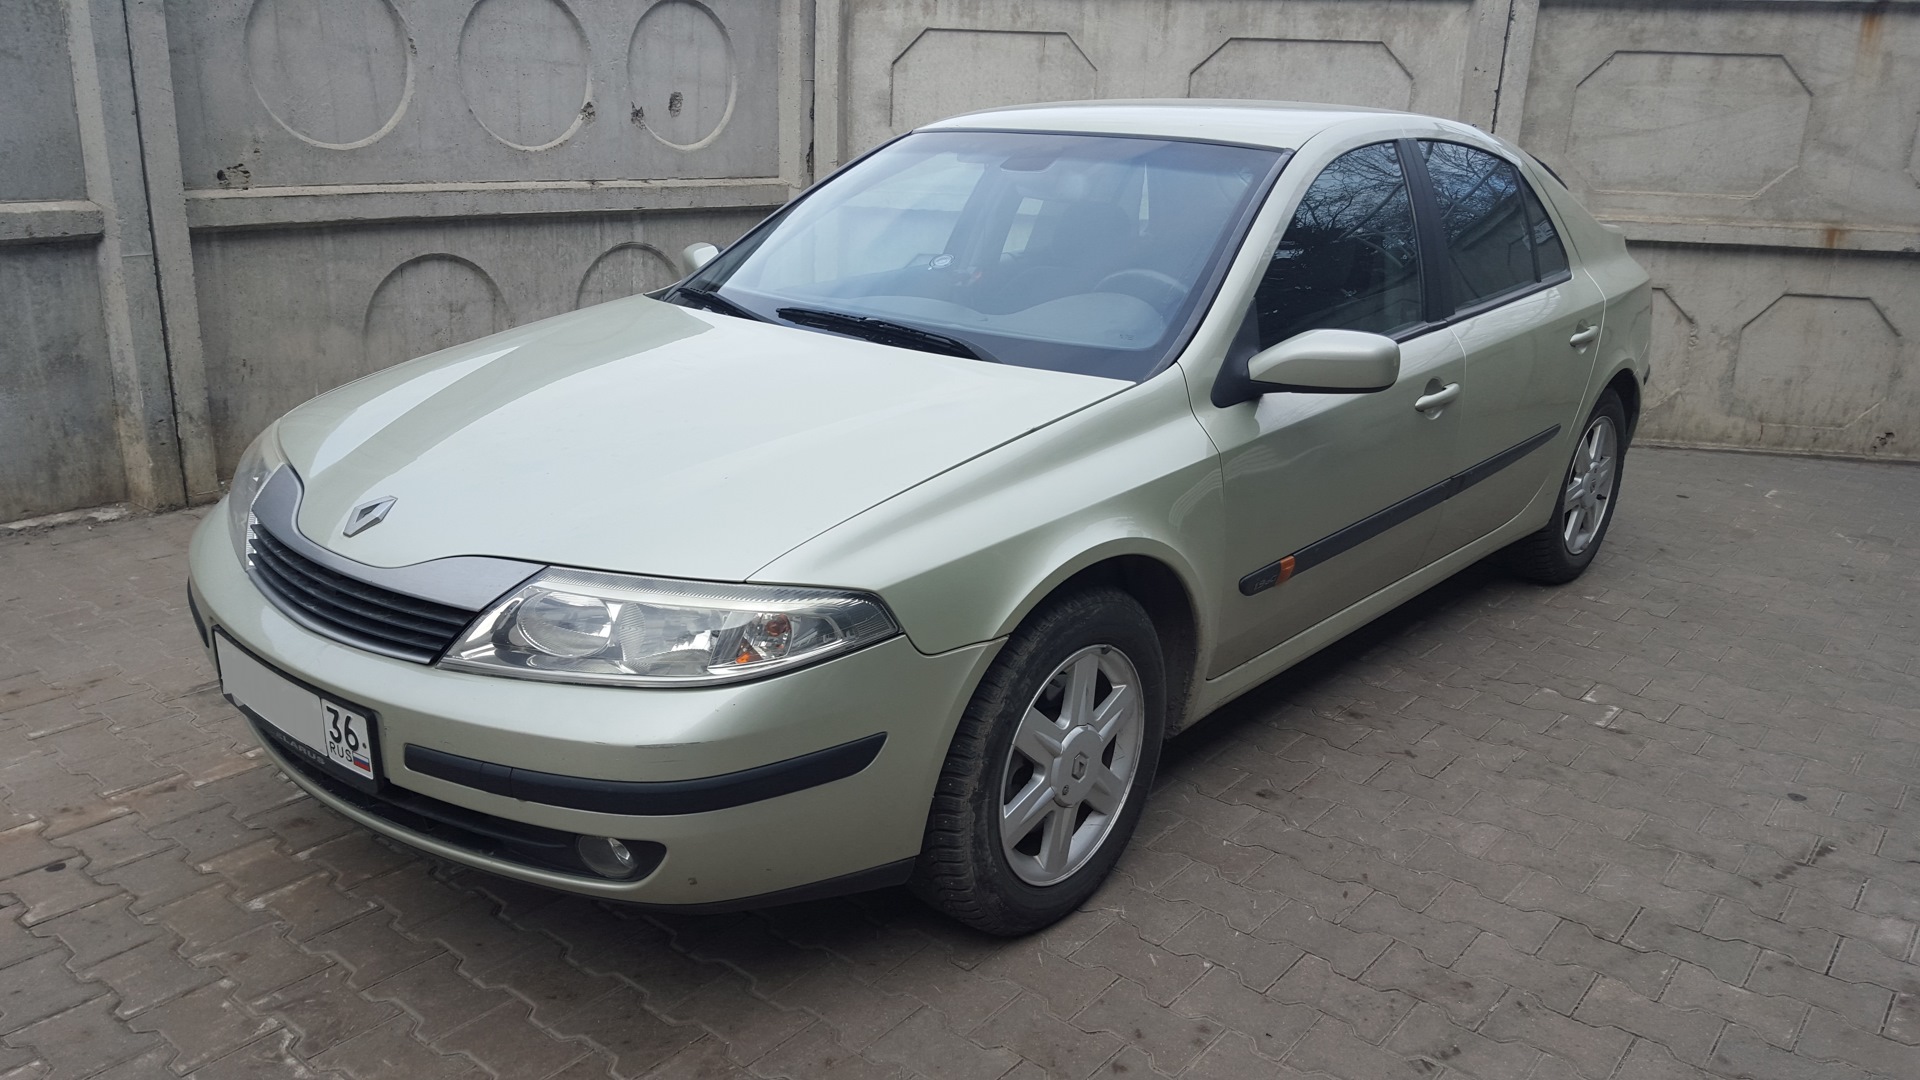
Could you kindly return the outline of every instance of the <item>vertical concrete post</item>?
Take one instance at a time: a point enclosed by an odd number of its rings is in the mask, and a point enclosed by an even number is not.
[[[120,0],[68,0],[69,48],[88,197],[103,209],[104,226],[98,252],[102,305],[115,402],[115,420],[130,501],[143,508],[158,509],[180,506],[185,498],[167,363],[163,319],[143,174],[138,112],[134,98],[127,35]]]
[[[842,164],[846,149],[844,142],[847,125],[845,71],[847,56],[846,0],[818,0],[814,5],[814,72],[812,114],[813,172],[816,177],[825,176]]]
[[[1524,116],[1527,92],[1531,76],[1531,65],[1535,42],[1540,0],[1512,0],[1512,13],[1508,26],[1491,130],[1495,134],[1518,141]]]
[[[811,184],[813,177],[812,145],[813,135],[812,111],[814,102],[814,0],[786,0],[780,5],[779,60],[780,66],[779,109],[780,174],[794,196]]]
[[[167,25],[162,0],[123,0],[127,22],[133,93],[139,104],[139,131],[168,366],[171,375],[172,402],[188,503],[212,502],[221,493],[213,440],[208,390],[205,377],[197,295],[180,160]]]
[[[1539,0],[1474,0],[1471,13],[1472,23],[1462,69],[1461,111],[1457,118],[1493,133],[1511,137],[1518,133],[1531,57]]]

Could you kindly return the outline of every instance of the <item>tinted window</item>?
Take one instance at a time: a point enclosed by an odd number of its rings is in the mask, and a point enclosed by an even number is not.
[[[1275,252],[1255,297],[1260,347],[1265,348],[1311,328],[1337,328],[1388,334],[1423,322],[1421,282],[1412,208],[1404,174],[1393,144],[1382,143],[1352,151],[1333,161],[1312,183]]]
[[[1522,193],[1527,206],[1538,272],[1541,279],[1550,278],[1569,269],[1566,251],[1551,221],[1533,190],[1523,182]]]
[[[1456,311],[1538,280],[1529,239],[1529,224],[1521,195],[1521,183],[1513,165],[1491,154],[1456,143],[1422,141],[1421,145],[1440,211],[1442,228],[1450,245],[1448,275]]]

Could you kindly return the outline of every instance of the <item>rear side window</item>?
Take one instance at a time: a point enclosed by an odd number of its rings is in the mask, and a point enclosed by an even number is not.
[[[1537,281],[1518,174],[1508,162],[1480,150],[1453,143],[1422,141],[1421,146],[1439,208],[1442,228],[1449,245],[1448,276],[1456,311]]]
[[[1495,155],[1462,144],[1422,140],[1420,146],[1440,212],[1441,226],[1449,245],[1447,275],[1454,310],[1462,310],[1568,271],[1566,250],[1538,198],[1512,164]]]
[[[1527,208],[1539,278],[1543,280],[1568,271],[1569,265],[1565,248],[1543,206],[1534,191],[1522,181],[1522,192]]]
[[[1412,205],[1404,173],[1393,143],[1380,143],[1351,151],[1334,160],[1311,184],[1275,252],[1254,298],[1261,349],[1310,329],[1333,328],[1391,334],[1423,322],[1423,295]]]

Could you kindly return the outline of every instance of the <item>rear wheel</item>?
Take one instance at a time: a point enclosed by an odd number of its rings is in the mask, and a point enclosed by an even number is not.
[[[1627,429],[1624,405],[1613,390],[1601,394],[1578,439],[1552,517],[1544,528],[1513,544],[1507,551],[1508,565],[1519,577],[1545,584],[1561,584],[1577,578],[1594,559],[1610,524],[1621,481]]]
[[[954,918],[991,934],[1014,935],[1041,929],[1075,910],[1105,878],[1133,832],[1156,770],[1165,723],[1161,651],[1151,621],[1136,600],[1113,588],[1097,588],[1052,602],[1028,620],[996,659],[964,714],[940,778],[913,884],[919,896]]]

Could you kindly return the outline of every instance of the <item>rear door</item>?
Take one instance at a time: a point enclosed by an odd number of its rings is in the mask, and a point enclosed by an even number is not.
[[[1500,155],[1461,143],[1427,139],[1416,142],[1443,245],[1436,260],[1453,330],[1466,354],[1456,464],[1460,479],[1440,518],[1430,557],[1436,560],[1508,523],[1546,484],[1557,483],[1566,464],[1576,411],[1588,386],[1603,309],[1603,295],[1585,274],[1571,274],[1567,252],[1554,223],[1518,168]]]

